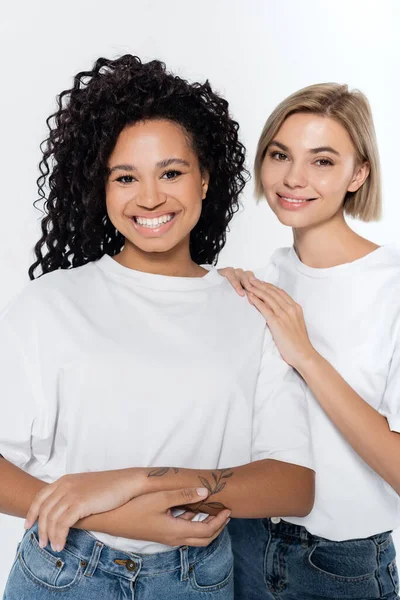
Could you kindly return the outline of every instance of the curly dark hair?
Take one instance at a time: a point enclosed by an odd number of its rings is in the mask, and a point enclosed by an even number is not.
[[[127,54],[114,60],[99,58],[91,71],[84,71],[76,74],[72,88],[64,91],[57,97],[58,110],[46,120],[50,135],[41,145],[43,156],[39,166],[41,174],[37,181],[39,197],[35,204],[42,203],[45,215],[41,222],[42,235],[35,247],[36,260],[29,269],[30,279],[36,278],[36,270],[40,267],[40,275],[58,269],[68,269],[99,259],[105,254],[113,256],[121,251],[125,241],[122,234],[115,229],[106,212],[105,184],[108,173],[107,162],[122,129],[129,124],[149,119],[168,119],[184,127],[199,158],[200,168],[210,172],[210,180],[200,219],[190,235],[190,250],[192,259],[197,263],[213,264],[225,243],[228,224],[239,207],[238,198],[248,178],[248,172],[244,165],[245,149],[238,139],[239,124],[230,117],[227,100],[214,93],[209,83],[191,83],[167,71],[165,64],[157,60],[143,64],[138,57]]]

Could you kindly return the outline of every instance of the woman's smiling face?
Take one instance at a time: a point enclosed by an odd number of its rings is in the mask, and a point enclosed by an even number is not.
[[[188,135],[179,125],[167,120],[148,120],[125,127],[119,136],[108,162],[109,173],[106,185],[106,201],[108,215],[114,226],[126,239],[125,245],[145,253],[156,253],[169,252],[177,247],[189,249],[190,233],[200,218],[203,200],[206,196],[209,176],[201,171],[197,155],[192,149]]]
[[[286,119],[268,147],[262,164],[261,177],[264,192],[271,208],[282,223],[295,228],[307,227],[328,221],[338,213],[343,211],[343,203],[347,192],[355,192],[364,182],[369,172],[369,163],[358,164],[355,147],[344,127],[334,119],[311,113],[295,113]]]

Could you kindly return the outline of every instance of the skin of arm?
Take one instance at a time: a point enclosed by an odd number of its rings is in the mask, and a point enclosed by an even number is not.
[[[323,409],[358,455],[376,472],[400,495],[400,435],[390,430],[387,419],[381,415],[354,391],[326,359],[314,350],[309,356],[300,361],[296,368],[305,380]]]
[[[327,360],[316,351],[309,339],[301,307],[284,291],[272,285],[251,278],[245,284],[249,300],[265,317],[277,347],[283,359],[299,372],[328,416],[359,456],[400,495],[400,471],[398,467],[400,459],[400,435],[390,430],[387,420],[365,401],[341,376]]]
[[[207,470],[183,469],[174,467],[132,468],[115,471],[67,475],[39,491],[28,511],[26,527],[31,527],[38,519],[40,541],[43,546],[50,540],[56,547],[63,547],[69,528],[77,525],[110,534],[110,527],[116,536],[130,537],[119,532],[120,523],[117,517],[105,514],[118,503],[119,508],[115,509],[126,525],[125,508],[131,498],[136,507],[154,494],[169,494],[178,489],[197,489],[200,484],[208,499],[192,500],[189,505],[183,494],[167,507],[180,507],[190,511],[188,518],[198,512],[205,512],[225,522],[228,516],[251,518],[271,516],[305,516],[311,511],[314,500],[314,470],[269,458],[229,469]],[[117,488],[122,488],[125,500],[121,500]],[[148,515],[144,514],[138,521],[139,529],[142,522]],[[143,539],[158,540],[148,536]]]
[[[185,545],[198,546],[205,546],[218,536],[227,523],[230,511],[222,509],[216,517],[211,517],[200,523],[189,521],[195,513],[189,512],[181,518],[173,518],[170,508],[184,503],[189,506],[204,501],[198,492],[207,495],[207,490],[186,488],[176,489],[166,492],[146,494],[134,499],[115,509],[90,516],[80,520],[73,525],[75,528],[88,529],[130,539],[138,539],[149,540],[173,546]],[[18,517],[25,517],[38,494],[50,487],[48,484],[28,474],[0,456],[0,477],[2,484],[0,491],[0,513]],[[69,527],[58,530],[58,535],[51,540],[53,549],[61,551],[64,546]],[[41,535],[39,522],[39,536],[42,548],[47,545],[48,538]]]
[[[205,502],[199,503],[197,510],[209,513],[228,507],[233,517],[240,518],[260,518],[268,516],[305,516],[311,511],[314,500],[314,472],[307,468],[271,459],[265,459],[241,466],[228,469],[206,470],[166,468],[154,469],[135,469],[135,476],[142,477],[143,493],[200,485],[204,486],[210,494]]]

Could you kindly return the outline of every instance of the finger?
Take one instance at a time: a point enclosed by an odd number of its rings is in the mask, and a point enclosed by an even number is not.
[[[185,520],[190,521],[195,517],[197,513],[190,511],[186,511],[180,515],[179,514],[176,518],[182,519]]]
[[[249,302],[255,306],[259,311],[265,319],[268,325],[275,318],[275,314],[273,310],[262,300],[258,298],[255,294],[249,292],[248,295]]]
[[[233,287],[236,292],[241,296],[245,295],[240,279],[238,275],[241,270],[239,269],[234,269],[230,267],[225,267],[227,268],[219,269],[219,273],[228,279],[228,280]]]
[[[38,519],[38,523],[39,545],[43,548],[47,545],[49,541],[48,532],[48,517],[55,507],[63,502],[63,496],[54,492],[53,494],[46,499],[40,507]]]
[[[209,516],[201,522],[206,523],[208,523],[215,519],[215,517],[218,515],[209,515]]]
[[[185,545],[192,546],[207,546],[215,539],[220,535],[229,522],[231,518],[228,518],[223,525],[210,536],[211,537],[199,539],[200,538],[189,538],[185,541]]]
[[[255,279],[254,272],[250,271],[236,270],[236,275],[238,278],[240,282],[242,287],[246,290],[252,289],[251,288],[251,283],[252,279]]]
[[[43,503],[50,495],[54,493],[56,487],[53,483],[45,486],[36,496],[31,505],[28,511],[24,525],[25,529],[30,529],[38,518],[40,509]]]
[[[260,298],[264,300],[269,300],[274,303],[274,309],[283,311],[287,312],[287,310],[295,304],[293,301],[289,302],[283,297],[274,289],[273,290],[269,284],[262,282],[252,286],[251,291]]]
[[[255,289],[262,290],[268,293],[273,297],[280,303],[283,308],[287,306],[294,307],[298,306],[297,304],[290,295],[280,288],[277,287],[272,284],[264,282],[260,282],[257,280],[252,280]]]
[[[297,304],[293,298],[284,290],[272,284],[269,284],[270,290],[278,294],[281,298],[285,299],[290,305],[295,305]]]
[[[59,546],[58,542],[60,535],[60,530],[62,530],[62,524],[65,518],[65,514],[70,511],[70,507],[68,503],[64,501],[58,504],[48,513],[47,518],[47,530],[46,532],[48,540],[50,543],[53,550],[57,551],[61,551],[62,548],[57,547]]]
[[[69,508],[60,518],[57,524],[57,527],[52,545],[55,550],[59,552],[63,550],[71,527],[75,525],[79,519],[76,512],[75,508]]]
[[[218,531],[226,525],[226,522],[230,515],[230,510],[224,509],[209,522],[201,521],[194,521],[188,522],[182,521],[177,524],[176,535],[180,540],[185,540],[189,538],[194,538],[198,539],[211,538]],[[183,545],[186,542],[182,542]]]
[[[184,505],[184,506],[203,502],[209,494],[209,491],[205,488],[185,488],[177,490],[154,493],[158,495],[161,502],[161,508],[164,509],[171,508]]]
[[[196,530],[193,530],[192,536],[198,538],[210,538],[216,534],[221,528],[225,527],[227,520],[230,516],[231,511],[228,509],[224,509],[219,514],[214,516],[214,518],[206,522],[206,520],[199,522],[192,522],[191,525],[197,525]]]

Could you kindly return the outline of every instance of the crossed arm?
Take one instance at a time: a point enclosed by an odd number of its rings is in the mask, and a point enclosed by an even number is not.
[[[42,547],[50,541],[54,549],[62,549],[71,526],[137,539],[150,539],[176,545],[183,542],[184,537],[174,537],[170,530],[182,521],[171,516],[169,508],[183,505],[188,511],[184,519],[185,533],[190,545],[201,545],[194,542],[197,534],[209,543],[225,527],[228,516],[253,518],[257,517],[294,515],[303,516],[311,510],[314,499],[314,472],[307,468],[279,461],[267,459],[230,469],[204,470],[169,468],[138,468],[63,476],[52,484],[48,485],[28,475],[3,459],[0,463],[0,475],[7,475],[7,489],[19,492],[2,493],[0,499],[1,511],[20,516],[27,516],[26,526],[30,527],[39,517],[39,534]],[[198,511],[216,515],[201,523],[186,522]],[[151,532],[143,523],[153,519]],[[164,517],[157,520],[158,510]],[[172,520],[166,523],[166,517]]]

